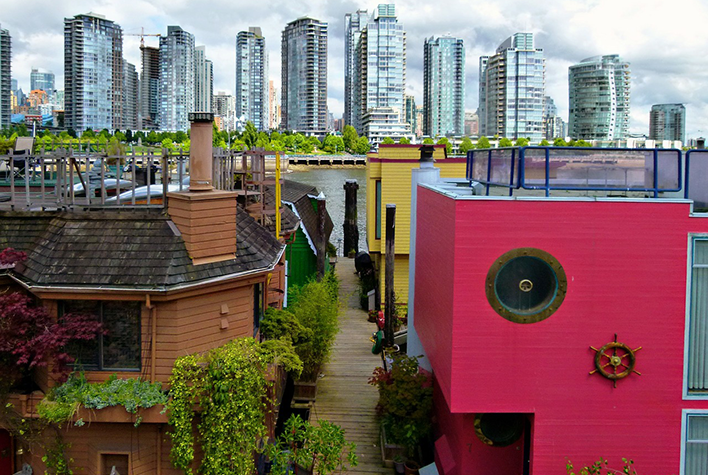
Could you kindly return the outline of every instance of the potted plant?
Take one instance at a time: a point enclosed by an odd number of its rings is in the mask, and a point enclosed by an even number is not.
[[[319,421],[318,425],[313,425],[297,416],[291,416],[285,423],[282,434],[271,444],[266,447],[265,454],[271,461],[271,475],[287,475],[294,468],[298,474],[311,474],[326,475],[341,471],[347,466],[354,467],[358,464],[355,444],[346,442],[342,428],[325,420]]]
[[[406,459],[402,454],[398,454],[393,457],[393,461],[395,472],[398,474],[403,474],[405,473],[405,469],[404,465],[406,461]]]
[[[406,455],[410,458],[415,457],[419,443],[430,434],[432,427],[431,420],[432,398],[433,388],[430,374],[419,369],[417,358],[408,356],[402,353],[395,353],[390,355],[392,362],[388,371],[380,367],[375,369],[368,383],[378,387],[379,393],[379,400],[377,410],[380,415],[381,427],[387,441],[403,446]]]

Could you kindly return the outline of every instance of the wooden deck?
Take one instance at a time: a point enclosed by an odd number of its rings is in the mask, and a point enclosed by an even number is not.
[[[378,389],[366,383],[375,368],[381,364],[380,356],[371,354],[372,344],[369,339],[376,326],[368,322],[366,313],[358,307],[358,282],[354,267],[354,260],[340,257],[336,267],[337,273],[341,281],[340,300],[344,306],[343,312],[340,318],[340,331],[336,339],[331,360],[323,369],[324,377],[319,380],[316,400],[311,415],[311,420],[325,419],[340,426],[345,429],[347,441],[356,443],[359,465],[345,472],[352,475],[385,474],[389,475],[394,473],[393,468],[383,468],[379,444],[379,430],[375,415],[375,409],[378,399]]]

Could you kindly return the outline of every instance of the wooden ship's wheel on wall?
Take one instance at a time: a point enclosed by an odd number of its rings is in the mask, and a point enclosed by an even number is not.
[[[636,352],[642,349],[642,346],[632,349],[627,345],[617,341],[617,334],[614,334],[614,342],[610,342],[598,349],[592,346],[589,348],[596,352],[594,360],[595,365],[595,369],[589,372],[591,375],[597,373],[612,381],[615,388],[618,380],[626,377],[633,373],[640,375],[642,374],[635,370],[636,358]]]

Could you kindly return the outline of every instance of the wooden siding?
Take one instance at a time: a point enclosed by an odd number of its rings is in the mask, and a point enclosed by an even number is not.
[[[401,303],[407,302],[408,288],[408,255],[410,251],[410,226],[412,170],[420,166],[418,161],[420,154],[417,147],[387,147],[376,154],[369,154],[367,166],[367,243],[373,258],[375,254],[385,255],[385,208],[386,204],[396,204],[396,227],[395,248],[397,264],[395,274],[395,289]],[[441,178],[464,178],[466,169],[466,160],[459,158],[445,158],[443,147],[436,147],[434,155],[436,167],[440,169]],[[379,179],[381,183],[381,208],[379,212],[381,216],[381,239],[375,239],[376,194],[376,183]],[[378,266],[380,282],[384,281],[384,265]],[[400,258],[402,265],[397,265]]]
[[[169,458],[170,442],[165,425],[144,423],[136,427],[131,424],[94,423],[81,427],[71,427],[61,432],[64,442],[72,445],[67,451],[67,456],[73,459],[71,467],[75,473],[85,475],[110,475],[100,471],[101,454],[128,454],[130,466],[129,475],[153,475],[157,473],[164,475],[182,475],[181,471],[173,467]],[[36,450],[31,453],[26,453],[20,457],[18,466],[25,462],[31,465],[35,473],[43,473],[45,466],[41,459],[43,452]],[[47,439],[54,437],[53,431],[48,431],[44,434]]]

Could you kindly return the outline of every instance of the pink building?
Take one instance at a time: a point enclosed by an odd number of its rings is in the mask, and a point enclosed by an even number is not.
[[[417,187],[415,258],[414,326],[436,378],[436,463],[444,475],[486,474],[503,475],[563,475],[568,459],[578,467],[604,458],[618,468],[622,457],[633,459],[639,474],[708,474],[708,200],[702,197],[708,188],[708,152],[692,154],[688,173],[683,173],[681,151],[587,151],[529,148],[512,155],[490,157],[486,150],[470,157],[469,179],[507,187],[441,181]],[[689,176],[692,193],[686,193],[684,176]]]

